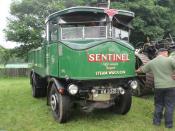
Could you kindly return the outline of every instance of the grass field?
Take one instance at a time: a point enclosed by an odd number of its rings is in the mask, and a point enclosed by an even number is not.
[[[164,128],[164,122],[160,127],[156,127],[152,125],[153,101],[153,97],[151,96],[143,98],[139,98],[133,97],[133,102],[132,107],[129,113],[125,116],[113,114],[113,113],[107,110],[101,110],[95,111],[91,113],[84,113],[79,110],[74,111],[72,118],[68,123],[64,124],[58,124],[53,118],[50,109],[46,104],[46,99],[36,99],[32,98],[31,93],[29,82],[28,78],[10,78],[2,79],[1,77],[0,82],[0,131],[165,131],[169,129]],[[170,130],[175,130],[174,128]]]

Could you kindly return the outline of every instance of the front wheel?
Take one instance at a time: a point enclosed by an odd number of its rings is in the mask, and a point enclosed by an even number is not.
[[[55,119],[60,123],[64,123],[68,120],[70,113],[70,100],[69,96],[59,94],[56,88],[55,84],[53,84],[51,88],[50,94],[49,96],[49,100],[52,111],[52,113]]]
[[[118,97],[114,100],[115,104],[112,109],[113,109],[114,112],[120,114],[124,115],[128,113],[131,107],[132,101],[132,94],[130,90],[125,90],[125,94],[123,95],[118,96]]]

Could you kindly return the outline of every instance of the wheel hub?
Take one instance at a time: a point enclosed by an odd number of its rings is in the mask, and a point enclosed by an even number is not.
[[[56,96],[57,98],[56,94],[52,94],[50,102],[52,110],[54,110],[55,112],[57,105],[57,101]]]

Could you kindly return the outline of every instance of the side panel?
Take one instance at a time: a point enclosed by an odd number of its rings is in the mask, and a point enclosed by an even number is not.
[[[46,69],[45,71],[46,65],[46,49],[45,47],[41,47],[37,49],[30,52],[29,55],[29,61],[31,65],[31,68],[35,70],[35,72],[44,77],[46,74]]]
[[[121,45],[116,42],[106,42],[106,43],[84,50],[74,50],[64,45],[60,45],[59,48],[63,52],[59,54],[59,68],[60,72],[59,73],[60,77],[64,78],[67,77],[73,79],[85,80],[88,79],[101,79],[118,78],[122,78],[131,77],[135,76],[135,58],[134,51],[129,49],[124,46]],[[120,55],[124,54],[122,58],[119,56],[117,56],[121,58],[112,58],[114,57],[106,58],[114,54],[115,55]],[[101,58],[103,54],[105,57]],[[114,60],[117,59],[119,60]]]

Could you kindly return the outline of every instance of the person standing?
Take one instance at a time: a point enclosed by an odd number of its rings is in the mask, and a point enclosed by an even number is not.
[[[156,125],[160,125],[162,117],[164,116],[165,120],[165,127],[168,128],[172,128],[173,126],[173,112],[175,104],[175,79],[174,81],[175,75],[174,77],[173,72],[175,69],[175,63],[174,59],[168,57],[168,52],[166,49],[162,48],[158,51],[158,53],[157,57],[150,61],[142,67],[136,70],[136,73],[145,73],[152,72],[154,77],[155,92],[154,99],[155,111],[154,109],[153,124]],[[163,113],[164,110],[164,115]]]

